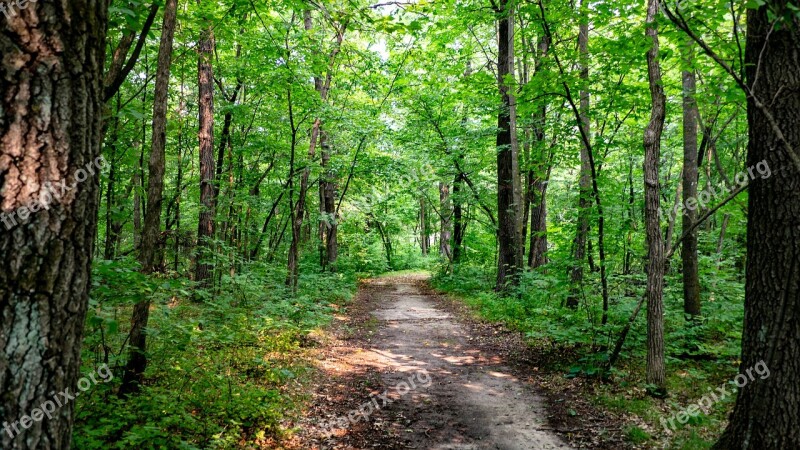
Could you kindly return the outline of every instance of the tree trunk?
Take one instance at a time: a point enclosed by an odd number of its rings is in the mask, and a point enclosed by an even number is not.
[[[496,140],[497,152],[498,211],[498,268],[496,290],[505,292],[509,286],[517,285],[519,281],[518,274],[522,267],[521,222],[522,214],[521,210],[522,204],[519,165],[519,152],[516,131],[516,101],[512,87],[509,82],[514,76],[514,4],[506,0],[500,0],[498,14],[498,85],[502,99],[498,116],[498,128]]]
[[[158,58],[156,80],[154,93],[152,139],[149,168],[146,210],[139,257],[142,273],[149,274],[163,269],[163,248],[161,240],[161,219],[164,184],[168,94],[173,41],[176,20],[177,0],[166,0]],[[119,393],[125,394],[137,391],[147,364],[146,354],[146,329],[149,317],[150,300],[145,300],[135,304],[131,322],[128,359]]]
[[[671,248],[676,225],[676,215],[672,213],[677,208],[681,201],[684,188],[684,184],[679,183],[676,189],[676,194],[675,192],[673,203],[667,218],[668,222],[667,230],[665,234],[664,244],[664,248],[667,249]],[[670,262],[668,259],[665,263],[665,271],[667,271],[669,267]],[[683,176],[683,171],[682,171],[678,178],[681,180],[686,180]]]
[[[455,175],[453,185],[453,233],[452,256],[452,260],[453,264],[458,264],[461,259],[463,242],[465,227],[463,216],[463,211],[461,195],[461,191],[463,186],[462,176],[460,172]]]
[[[566,301],[567,307],[576,308],[579,302],[579,290],[583,280],[583,261],[586,256],[586,248],[588,239],[589,221],[592,193],[591,181],[590,148],[582,138],[580,152],[581,168],[579,182],[579,201],[578,222],[575,239],[573,245],[573,267],[570,274],[571,292]],[[580,121],[579,126],[583,129],[582,134],[590,140],[591,132],[589,115],[590,97],[588,89],[589,76],[588,61],[588,9],[586,5],[586,0],[582,0],[580,7],[580,20],[578,40],[580,76],[582,86],[580,92]]]
[[[116,203],[115,188],[116,190],[117,164],[117,148],[116,143],[119,136],[119,129],[120,121],[118,116],[121,106],[121,98],[117,94],[116,109],[116,114],[113,121],[112,134],[110,140],[109,158],[110,166],[106,191],[106,211],[105,222],[106,232],[105,236],[104,257],[105,260],[113,260],[115,255],[115,251],[121,228],[120,222],[115,218],[113,213]]]
[[[66,0],[57,2],[30,3],[25,11],[18,10],[18,16],[0,21],[0,80],[0,179],[2,231],[0,235],[0,401],[0,415],[7,424],[0,434],[0,447],[27,449],[68,449],[71,443],[74,401],[55,409],[54,399],[58,392],[75,392],[80,370],[82,341],[97,228],[101,158],[103,78],[107,15],[107,1]],[[53,405],[54,413],[21,427],[27,415],[46,404]]]
[[[320,183],[321,199],[322,204],[321,207],[325,214],[326,219],[325,226],[325,251],[327,260],[326,265],[329,272],[337,272],[338,246],[338,222],[336,200],[336,195],[337,185],[334,171],[329,168],[332,149],[327,139],[327,135],[323,133],[322,152],[322,159],[321,163],[324,176]]]
[[[647,343],[646,382],[654,388],[653,394],[664,395],[666,390],[665,379],[663,307],[663,292],[665,265],[663,240],[660,225],[660,206],[659,163],[662,133],[665,117],[665,104],[666,100],[663,89],[659,59],[659,46],[658,31],[656,22],[659,9],[657,0],[648,0],[646,24],[646,36],[652,40],[651,47],[647,53],[648,74],[652,105],[651,116],[644,134],[644,145],[645,155],[644,168],[646,233],[648,248],[646,297],[647,301]]]
[[[531,206],[530,221],[530,235],[527,266],[534,268],[547,264],[547,211],[546,194],[552,166],[548,156],[546,162],[544,153],[547,104],[543,102],[535,113],[533,130],[536,146],[539,150],[538,155],[538,170],[529,169],[527,178],[529,197],[528,201]],[[543,60],[549,51],[550,37],[543,32],[539,39],[537,60],[535,66],[536,76],[540,72]]]
[[[724,241],[726,234],[727,228],[731,215],[730,213],[725,213],[722,223],[720,227],[720,231],[717,244],[716,251],[718,254],[718,259],[721,259],[721,256],[723,248]]]
[[[427,229],[426,207],[424,195],[423,197],[420,193],[419,204],[419,215],[420,245],[422,256],[428,256],[429,245]]]
[[[800,257],[800,172],[794,162],[797,158],[789,153],[800,149],[800,129],[797,124],[800,107],[800,90],[787,88],[800,85],[800,73],[797,69],[797,50],[800,46],[800,20],[792,12],[793,22],[775,27],[768,18],[768,8],[786,11],[790,1],[774,0],[757,9],[748,9],[745,60],[747,84],[753,95],[748,96],[747,110],[749,129],[747,165],[771,168],[771,177],[754,180],[749,189],[745,299],[745,312],[740,373],[736,380],[746,377],[761,365],[760,378],[750,377],[740,391],[727,428],[714,449],[777,449],[800,448],[800,385],[797,381],[800,365],[800,273],[798,265]]]
[[[695,98],[696,86],[695,74],[693,65],[693,52],[692,43],[687,42],[684,47],[684,63],[686,67],[682,74],[683,98],[683,199],[684,205],[690,205],[689,200],[696,201],[698,189],[698,122],[696,114],[696,102]],[[696,227],[682,242],[682,267],[684,302],[684,313],[691,316],[699,315],[701,311],[698,254],[698,232]],[[689,230],[697,219],[697,208],[683,207],[682,230]]]
[[[132,184],[134,193],[133,204],[133,226],[134,248],[139,249],[141,242],[141,211],[142,207],[141,205],[142,179],[141,174],[139,169],[142,164],[141,157],[140,160],[139,165],[136,169],[132,179]],[[139,147],[141,152],[144,152],[144,146],[142,143]]]
[[[212,59],[215,42],[212,28],[203,31],[198,46],[199,133],[200,179],[200,210],[198,224],[197,257],[195,280],[201,287],[207,287],[211,276],[212,265],[208,261],[210,244],[209,240],[214,237],[215,191],[214,183],[215,177],[214,144],[214,93]]]
[[[287,284],[296,289],[298,279],[299,237],[305,213],[306,198],[309,187],[310,167],[306,167],[301,176],[298,200],[295,206],[294,217],[292,225],[292,242],[288,259],[288,267]],[[337,27],[334,47],[330,54],[324,79],[320,76],[314,76],[314,85],[322,103],[326,103],[332,80],[334,66],[336,58],[341,49],[347,22],[344,22],[341,26]],[[309,160],[313,160],[316,155],[316,146],[320,140],[322,120],[318,115],[312,124],[308,154]],[[313,29],[313,22],[310,10],[305,10],[304,15],[304,27],[307,32]],[[328,252],[338,253],[337,245],[332,246],[326,245]],[[326,188],[321,181],[320,186],[322,198]],[[330,236],[337,240],[337,235],[334,231]],[[328,233],[324,239],[328,240]]]
[[[451,238],[452,236],[452,203],[450,197],[450,189],[448,184],[443,182],[439,183],[441,217],[440,228],[439,251],[440,255],[445,257],[450,262],[452,262]]]
[[[167,0],[165,7],[159,51],[153,104],[152,131],[152,140],[148,170],[147,208],[145,212],[139,261],[145,274],[157,271],[163,260],[162,249],[160,243],[161,219],[164,183],[168,93],[172,52],[172,45],[176,21],[177,0]]]
[[[628,275],[632,273],[634,254],[632,247],[632,243],[633,235],[637,228],[636,223],[635,193],[634,189],[633,166],[633,158],[631,157],[629,161],[628,182],[628,201],[626,209],[628,216],[625,244],[625,254],[623,264],[623,274]],[[626,297],[630,291],[626,291]]]
[[[548,243],[547,238],[547,209],[546,196],[549,179],[550,168],[548,168],[548,175],[544,180],[536,179],[532,187],[531,227],[528,261],[528,266],[535,269],[548,263],[547,252]]]

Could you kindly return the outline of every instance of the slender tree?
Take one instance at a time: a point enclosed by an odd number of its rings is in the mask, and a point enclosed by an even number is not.
[[[580,155],[581,167],[579,181],[579,198],[578,221],[576,235],[573,244],[573,265],[570,275],[572,290],[566,301],[567,306],[574,308],[578,307],[579,294],[578,290],[583,281],[583,266],[586,255],[591,207],[592,191],[592,171],[589,152],[591,151],[589,144],[591,137],[591,125],[589,116],[590,100],[590,94],[588,89],[589,73],[588,32],[589,28],[587,0],[582,0],[579,7],[580,11],[579,15],[580,19],[578,39],[580,77],[582,85],[580,92],[580,114],[578,126],[582,127]]]
[[[152,135],[147,195],[147,204],[139,256],[139,260],[143,273],[149,274],[161,270],[163,263],[163,243],[161,239],[161,221],[164,185],[168,92],[174,33],[176,21],[177,0],[166,0],[159,51],[153,104]],[[124,394],[135,391],[138,387],[147,364],[145,353],[146,347],[146,329],[149,318],[150,300],[145,298],[134,306],[131,322],[129,345],[130,350],[121,388],[119,393]]]
[[[664,247],[660,224],[660,199],[659,164],[662,134],[666,111],[666,99],[663,88],[659,58],[659,43],[657,17],[659,11],[658,0],[648,0],[646,22],[646,35],[652,42],[647,54],[648,77],[652,103],[650,120],[644,132],[644,153],[645,224],[648,249],[646,298],[647,302],[647,346],[646,379],[653,388],[653,394],[663,395],[666,389],[665,378],[664,345],[663,290],[665,270]]]
[[[549,151],[546,151],[545,134],[547,118],[547,102],[543,98],[536,103],[536,108],[532,118],[531,138],[533,142],[529,144],[532,148],[528,163],[526,178],[527,198],[525,204],[530,217],[530,230],[527,265],[532,268],[539,267],[547,263],[547,203],[546,198],[548,183],[552,166]],[[543,30],[538,37],[534,66],[534,77],[543,77],[543,62],[549,50],[550,44],[550,36]],[[523,228],[523,240],[526,233]]]
[[[450,188],[448,184],[444,182],[439,182],[440,204],[440,226],[439,249],[439,255],[445,257],[448,261],[452,261],[451,241],[452,231],[452,204],[450,196]]]
[[[683,167],[683,201],[684,205],[697,198],[698,186],[698,127],[697,110],[695,97],[696,85],[695,72],[693,66],[693,41],[687,39],[683,49],[683,56],[685,67],[682,73],[683,99],[683,148],[684,152]],[[691,316],[699,315],[701,311],[698,254],[698,237],[696,227],[682,240],[682,266],[684,301],[684,313]],[[683,207],[682,226],[683,230],[689,230],[697,219],[697,208]]]
[[[426,209],[426,204],[424,195],[420,193],[419,202],[419,235],[421,252],[422,256],[427,256],[429,249],[429,240],[427,224]]]
[[[207,251],[210,247],[210,241],[214,235],[215,196],[214,125],[214,83],[212,63],[212,59],[215,42],[213,29],[209,27],[203,31],[198,46],[198,85],[199,107],[199,127],[200,187],[200,210],[198,223],[197,250],[197,261],[195,275],[195,280],[202,286],[208,285],[211,277],[212,265],[207,261],[208,257]]]

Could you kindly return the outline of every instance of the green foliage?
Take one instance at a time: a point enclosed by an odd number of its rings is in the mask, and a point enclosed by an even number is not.
[[[496,161],[497,104],[495,15],[483,0],[373,4],[357,1],[289,2],[234,0],[180,4],[170,82],[163,223],[164,269],[159,276],[143,276],[134,262],[146,193],[153,92],[159,37],[151,31],[134,70],[109,106],[104,153],[114,168],[101,176],[100,240],[119,230],[119,238],[98,242],[111,261],[97,261],[86,329],[86,366],[106,361],[119,373],[127,358],[128,319],[133,303],[152,301],[146,382],[141,394],[122,401],[114,395],[115,385],[102,386],[80,400],[76,447],[215,448],[255,445],[280,431],[279,422],[293,411],[299,399],[292,390],[309,372],[301,357],[310,332],[324,325],[351,296],[357,279],[393,270],[433,269],[435,286],[459,296],[487,320],[504,322],[523,333],[532,345],[565,355],[551,368],[570,378],[605,376],[619,382],[598,400],[616,409],[630,408],[650,424],[657,422],[655,401],[630,394],[641,389],[646,333],[642,317],[633,324],[617,368],[609,375],[601,369],[644,291],[646,246],[643,223],[642,136],[650,100],[644,54],[651,44],[644,34],[644,9],[639,1],[593,3],[585,20],[572,2],[548,2],[545,10],[551,45],[543,54],[544,18],[537,2],[517,2],[516,75],[514,81],[522,179],[547,180],[547,265],[522,273],[519,286],[502,298],[495,293],[497,176]],[[670,262],[664,295],[669,386],[680,398],[698,395],[687,379],[703,384],[719,380],[736,365],[741,337],[746,201],[744,193],[699,228],[703,314],[688,323],[683,314],[679,255]],[[743,94],[720,68],[696,49],[694,61],[686,62],[686,35],[664,20],[661,28],[661,55],[667,104],[659,180],[664,210],[675,200],[682,160],[682,70],[700,73],[696,95],[701,122],[717,127],[700,136],[718,138],[700,167],[700,186],[717,185],[744,169],[747,127]],[[196,168],[197,86],[196,37],[209,26],[215,31],[215,114],[218,170],[215,218],[218,233],[200,255],[195,252],[200,183]],[[592,265],[582,260],[584,281],[574,286],[570,279],[577,221],[581,141],[565,87],[577,98],[583,90],[590,94],[591,141],[604,223],[605,261],[599,261],[598,208],[589,210]],[[766,5],[762,2],[690,1],[680,2],[689,25],[738,72],[741,68],[741,20],[746,9]],[[140,30],[150,3],[113,0],[110,14],[108,61],[124,35]],[[300,234],[300,283],[296,292],[285,287],[287,256],[302,170],[306,169],[310,180]],[[464,231],[460,262],[437,253],[442,223],[452,219],[455,204],[461,206]],[[337,274],[320,271],[320,227],[338,226]],[[322,178],[335,184],[336,213],[320,212],[317,189]],[[198,260],[215,267],[211,287],[199,290],[189,279]],[[322,143],[309,155],[312,124],[319,119],[330,161],[321,166]],[[581,19],[591,22],[588,56],[581,55],[574,40]],[[632,442],[643,443],[657,436],[633,426],[625,431]],[[603,311],[599,264],[608,271],[608,311]],[[673,226],[673,243],[683,231],[680,218],[663,217],[663,229]],[[678,435],[673,442],[689,447],[710,433]],[[797,8],[769,12],[788,23]],[[563,307],[570,292],[578,292],[578,309]],[[324,100],[317,85],[330,76],[331,86]],[[431,240],[430,256],[421,255],[423,234]],[[227,118],[230,122],[227,147],[219,135]],[[449,204],[440,201],[439,185],[449,188]],[[590,76],[583,77],[577,63],[585,58]],[[719,248],[722,217],[730,219]],[[718,426],[716,417],[693,427]],[[345,30],[339,47],[337,31]]]
[[[309,363],[302,358],[309,334],[327,323],[335,310],[347,303],[354,292],[355,278],[341,274],[314,274],[301,276],[301,289],[293,296],[281,286],[282,272],[255,264],[234,277],[224,277],[218,290],[207,293],[207,302],[189,302],[187,292],[162,279],[142,277],[129,263],[106,263],[96,265],[94,277],[97,288],[87,324],[86,346],[98,351],[85,355],[87,367],[107,361],[114,370],[115,378],[111,383],[98,385],[78,399],[75,438],[76,448],[229,448],[245,442],[255,443],[286,432],[279,426],[284,417],[295,413],[303,380],[312,373]],[[115,392],[125,360],[124,352],[116,353],[126,339],[127,330],[115,320],[144,296],[154,301],[148,330],[148,356],[150,360],[144,386],[139,394],[123,399],[118,398]],[[103,286],[119,286],[115,292]]]

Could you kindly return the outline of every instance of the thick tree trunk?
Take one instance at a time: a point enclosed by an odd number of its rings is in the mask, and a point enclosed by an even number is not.
[[[91,275],[90,265],[96,239],[101,140],[107,1],[89,0],[30,3],[13,18],[0,20],[0,80],[0,193],[0,228],[0,416],[7,427],[0,431],[0,447],[26,449],[68,449],[71,443],[74,401],[56,409],[54,399],[58,392],[75,393],[80,370],[80,356]],[[38,418],[31,412],[53,404],[53,414]]]
[[[652,105],[650,120],[644,134],[645,159],[644,164],[645,216],[648,250],[646,295],[647,303],[647,343],[646,376],[647,383],[655,387],[654,394],[663,395],[666,389],[665,379],[663,305],[663,291],[665,268],[664,247],[660,224],[660,196],[659,163],[662,133],[665,117],[665,104],[666,100],[663,89],[659,59],[659,47],[658,30],[656,22],[659,9],[657,0],[648,0],[646,34],[651,40],[651,47],[647,53],[648,74]]]
[[[584,139],[581,139],[580,159],[581,165],[579,184],[579,208],[576,235],[573,245],[573,266],[570,274],[571,292],[566,301],[567,307],[576,308],[579,302],[579,292],[583,279],[583,267],[588,239],[589,221],[592,193],[591,177],[592,175],[589,152],[591,151]],[[582,135],[590,140],[591,133],[589,113],[590,103],[590,94],[588,90],[589,75],[588,60],[588,9],[586,5],[586,0],[582,0],[580,7],[580,20],[578,40],[580,75],[582,86],[580,93],[580,121],[579,125],[582,129]]]
[[[496,287],[497,291],[506,291],[509,285],[516,285],[519,281],[518,274],[522,267],[522,251],[521,234],[522,202],[519,166],[519,153],[516,130],[516,101],[512,87],[508,84],[509,78],[514,78],[514,4],[506,0],[500,0],[498,13],[498,84],[502,99],[498,116],[498,127],[496,143],[497,149],[498,213],[498,267]]]
[[[197,259],[195,275],[195,280],[201,287],[207,287],[211,276],[212,265],[208,262],[210,245],[209,241],[214,235],[215,196],[214,125],[214,88],[212,58],[215,42],[212,28],[203,31],[198,47],[199,134],[200,180],[200,210],[198,224],[197,249]]]
[[[164,183],[168,93],[172,52],[172,46],[176,21],[177,0],[166,0],[160,45],[154,94],[152,141],[149,163],[149,173],[147,195],[147,203],[139,257],[139,261],[143,273],[147,274],[163,270],[163,248],[161,240],[161,220]],[[126,394],[137,390],[147,364],[146,353],[146,329],[149,317],[150,300],[144,300],[135,305],[131,321],[131,329],[129,343],[129,355],[120,389],[120,394]]]
[[[800,385],[797,381],[800,365],[800,210],[800,173],[790,152],[800,150],[800,128],[796,125],[800,114],[800,91],[788,87],[800,85],[800,72],[797,67],[797,50],[800,46],[800,19],[792,13],[793,23],[774,28],[768,18],[768,5],[748,11],[746,55],[747,83],[753,94],[748,99],[747,110],[749,129],[747,167],[760,164],[763,169],[771,168],[771,176],[765,179],[756,178],[749,189],[744,332],[739,380],[760,363],[767,367],[754,378],[750,377],[740,391],[728,426],[714,449],[777,449],[800,448]],[[790,1],[767,1],[769,6],[784,12]]]
[[[686,67],[682,74],[683,96],[683,148],[684,152],[683,167],[683,199],[684,205],[689,205],[689,200],[697,198],[698,185],[698,122],[695,96],[696,86],[695,74],[693,65],[693,53],[692,44],[687,43],[684,48],[684,63]],[[684,313],[691,316],[699,315],[701,311],[698,254],[698,232],[696,228],[682,240],[682,267],[684,302]],[[683,207],[682,230],[689,230],[697,219],[697,208]]]

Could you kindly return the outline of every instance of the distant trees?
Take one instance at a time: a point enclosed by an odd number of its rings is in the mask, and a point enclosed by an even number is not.
[[[365,274],[419,264],[438,249],[441,270],[448,278],[462,276],[496,291],[504,303],[519,294],[525,314],[552,306],[532,301],[543,291],[557,313],[588,325],[578,343],[600,359],[616,339],[607,368],[616,361],[642,307],[647,311],[646,381],[654,394],[663,395],[669,379],[665,356],[705,358],[691,333],[705,330],[706,320],[697,320],[675,340],[673,319],[726,309],[725,325],[740,320],[736,294],[746,282],[742,371],[764,359],[772,376],[744,387],[719,448],[773,448],[797,446],[800,343],[797,334],[800,145],[797,54],[800,43],[796,0],[762,0],[745,3],[648,1],[646,11],[633,1],[595,6],[591,2],[479,0],[448,10],[423,2],[388,11],[395,4],[274,3],[227,6],[219,2],[157,1],[134,12],[126,2],[112,0],[110,12],[90,0],[41,1],[0,17],[3,82],[0,115],[0,193],[2,197],[0,301],[0,414],[13,419],[47,398],[39,392],[69,388],[77,372],[83,324],[97,226],[105,245],[95,256],[146,283],[166,285],[177,279],[233,305],[253,302],[252,279],[276,295],[299,298],[301,273]],[[157,300],[168,296],[180,305],[183,293],[132,295],[106,308],[132,315],[118,356],[128,354],[119,394],[134,394],[146,376],[149,319]],[[0,447],[66,447],[71,420],[68,409],[14,437],[1,436]],[[99,156],[98,141],[105,141],[109,173],[90,178],[42,210],[27,207],[48,185],[61,183]],[[753,180],[745,211],[743,187],[697,206],[697,199],[717,182],[728,191],[734,185],[726,174],[763,163],[772,166],[771,176]],[[659,33],[661,10],[684,32]],[[666,117],[670,99],[682,99],[683,117]],[[661,204],[672,203],[683,212],[663,221]],[[748,11],[745,55],[739,18]],[[183,5],[188,21],[177,28],[177,7]],[[691,29],[700,23],[718,33],[699,35]],[[728,78],[710,68],[704,54],[716,62]],[[645,18],[646,36],[630,24]],[[112,32],[111,46],[103,43],[107,23]],[[100,193],[102,224],[95,223]],[[422,177],[402,178],[422,168]],[[29,36],[42,36],[38,48]],[[214,122],[220,123],[215,146]]]

